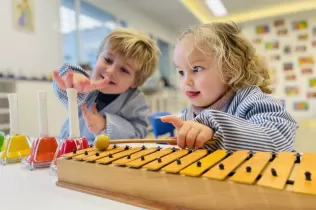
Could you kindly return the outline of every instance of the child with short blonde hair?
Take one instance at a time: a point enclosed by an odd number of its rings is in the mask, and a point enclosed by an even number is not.
[[[67,88],[75,88],[78,92],[78,104],[83,106],[79,110],[79,120],[81,136],[85,136],[91,144],[94,141],[95,135],[104,133],[112,139],[129,138],[144,138],[147,134],[147,120],[148,106],[145,101],[144,95],[138,89],[157,69],[159,60],[160,50],[154,41],[147,35],[131,29],[116,29],[107,35],[101,43],[98,52],[97,61],[94,69],[90,75],[83,69],[78,66],[65,64],[59,70],[53,73],[53,89],[57,97],[67,108]],[[69,119],[67,119],[62,126],[59,137],[62,138],[68,137],[69,133],[68,127]]]
[[[173,123],[178,130],[177,142],[180,147],[207,147],[211,149],[267,151],[273,152],[284,151],[293,151],[297,125],[280,101],[270,96],[269,77],[268,69],[256,53],[250,42],[242,35],[240,30],[235,24],[216,22],[190,28],[183,33],[174,49],[174,62],[180,75],[180,89],[187,97],[191,103],[180,119],[174,116],[167,116],[162,118],[163,121]],[[213,146],[207,143],[211,138],[217,142]]]

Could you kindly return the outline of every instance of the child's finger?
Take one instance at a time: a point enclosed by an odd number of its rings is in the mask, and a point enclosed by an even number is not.
[[[188,145],[186,145],[186,140],[188,132],[190,131],[192,126],[189,124],[184,124],[179,131],[177,137],[177,144],[180,148],[184,148]]]
[[[86,103],[83,103],[82,106],[82,112],[85,120],[88,121],[89,121],[90,112],[88,111]]]
[[[99,113],[96,107],[96,103],[93,104],[91,110],[92,108],[92,113],[98,115],[99,115]]]
[[[93,126],[88,127],[88,128],[91,133],[95,133],[95,134],[99,132],[97,129],[97,127],[92,125]]]
[[[55,80],[59,88],[64,89],[66,89],[66,86],[64,80],[62,79],[57,71],[54,71],[53,73],[53,77]]]
[[[97,133],[98,132],[97,128],[98,128],[97,124],[94,122],[90,122],[90,124],[87,124],[87,126],[88,130],[92,133]]]
[[[197,137],[198,136],[200,132],[199,130],[192,127],[191,128],[188,132],[186,136],[186,146],[190,148],[194,148],[196,143]]]
[[[81,81],[79,84],[79,86],[81,93],[87,93],[91,91],[90,88],[90,82],[87,78],[87,80]]]
[[[165,116],[161,117],[161,121],[164,122],[172,123],[177,129],[179,129],[183,126],[183,122],[179,117],[171,115],[167,115],[169,116]]]
[[[88,127],[89,132],[94,133],[95,133],[95,130],[93,126],[91,125],[89,126]]]
[[[109,79],[108,78],[104,78],[104,79],[97,81],[95,81],[91,82],[91,85],[94,90],[97,90],[105,88],[109,83]]]
[[[210,137],[205,134],[206,133],[201,132],[197,135],[195,145],[196,148],[202,148],[207,141],[212,140],[208,138]]]
[[[75,82],[77,83],[73,83],[73,88],[77,90],[79,92],[77,93],[82,93],[83,91],[84,86],[83,85],[81,82]]]
[[[65,78],[65,82],[66,88],[73,88],[73,72],[69,71],[66,76]]]

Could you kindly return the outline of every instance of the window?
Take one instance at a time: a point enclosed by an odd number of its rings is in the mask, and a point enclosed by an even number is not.
[[[75,64],[78,62],[77,58],[77,54],[76,33],[76,20],[75,5],[74,0],[61,0],[60,15],[60,24],[62,36],[63,46],[63,52],[64,62],[66,63]]]
[[[165,42],[159,39],[158,38],[157,43],[161,52],[161,56],[159,62],[159,69],[161,76],[163,76],[167,78],[170,76],[170,70],[169,72],[170,62],[169,47],[168,43]]]
[[[92,5],[81,0],[80,2],[79,25],[78,30],[76,27],[76,9],[75,0],[61,0],[61,6],[60,11],[61,31],[63,38],[63,44],[64,62],[72,64],[81,64],[83,63],[88,64],[92,67],[94,67],[99,46],[101,42],[108,33],[119,26],[122,27],[126,27],[127,25],[124,21],[120,21],[118,25],[116,18],[104,11]],[[78,37],[81,39],[78,42]],[[80,33],[80,36],[77,34]]]

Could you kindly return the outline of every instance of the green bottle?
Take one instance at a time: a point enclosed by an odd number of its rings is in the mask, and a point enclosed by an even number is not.
[[[0,131],[0,153],[4,142],[5,136],[5,134],[4,133]]]

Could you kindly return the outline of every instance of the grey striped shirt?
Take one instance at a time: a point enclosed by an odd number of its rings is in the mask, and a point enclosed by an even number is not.
[[[110,139],[141,138],[145,138],[147,135],[147,126],[148,128],[147,116],[149,108],[141,91],[137,89],[130,89],[121,94],[114,101],[98,112],[106,118],[106,126],[102,132],[109,136]],[[89,109],[95,101],[99,91],[95,91],[88,94],[78,93],[79,117],[80,135],[86,137],[91,144],[94,141],[95,135],[89,132],[84,120],[80,106],[85,101]],[[66,91],[59,88],[53,79],[53,90],[56,96],[67,109],[68,107],[68,99]],[[64,77],[69,70],[89,76],[80,66],[65,64],[59,69],[59,74]],[[69,119],[67,118],[61,128],[59,138],[69,138]]]
[[[207,147],[213,150],[220,149],[230,150],[234,151],[239,150],[266,151],[274,152],[283,151],[293,151],[296,132],[298,126],[296,122],[286,110],[286,109],[280,101],[262,92],[260,88],[256,86],[252,86],[238,91],[225,111],[209,110],[203,110],[198,116],[194,117],[190,108],[185,109],[181,118],[184,120],[193,120],[208,126],[214,130],[214,139],[218,142],[214,145],[207,145]]]

